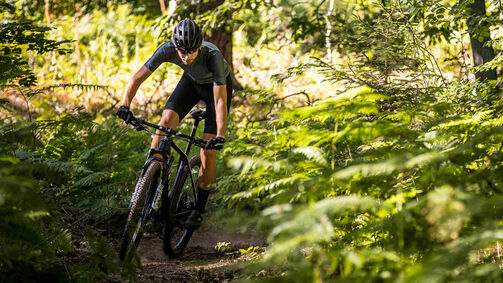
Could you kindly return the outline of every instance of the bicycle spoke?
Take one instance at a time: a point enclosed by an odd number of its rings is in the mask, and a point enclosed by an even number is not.
[[[196,201],[196,197],[191,189],[192,188],[191,179],[188,177],[192,170],[200,167],[201,162],[199,157],[193,157],[189,162],[189,166],[185,166],[183,170],[179,170],[175,179],[175,183],[170,194],[170,221],[167,221],[165,231],[167,232],[163,240],[164,251],[172,258],[180,256],[189,241],[193,232],[185,228],[185,221],[193,210],[194,204]]]

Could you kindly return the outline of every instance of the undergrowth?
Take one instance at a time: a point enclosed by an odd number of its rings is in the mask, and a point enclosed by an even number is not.
[[[233,209],[256,212],[255,225],[267,233],[269,245],[266,255],[252,265],[251,274],[258,274],[264,269],[271,275],[260,280],[275,282],[321,282],[328,280],[351,282],[391,281],[420,282],[492,282],[502,276],[501,260],[493,250],[503,238],[500,201],[503,197],[503,184],[501,180],[503,155],[502,151],[503,125],[499,81],[476,83],[468,81],[448,82],[439,71],[435,59],[416,41],[417,31],[404,11],[391,6],[383,8],[377,19],[366,19],[354,25],[354,34],[347,37],[346,51],[352,62],[338,66],[313,57],[312,62],[293,67],[275,77],[280,82],[287,82],[292,77],[314,68],[330,82],[345,86],[347,90],[302,107],[286,107],[259,123],[247,118],[233,126],[231,140],[223,151],[226,169],[221,172],[218,184],[220,202]]]

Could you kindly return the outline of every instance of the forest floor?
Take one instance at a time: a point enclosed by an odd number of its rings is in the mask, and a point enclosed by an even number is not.
[[[169,259],[162,251],[162,241],[157,234],[145,234],[142,239],[137,250],[140,257],[143,270],[138,271],[138,282],[227,282],[244,280],[239,273],[244,267],[245,263],[261,254],[265,249],[266,242],[264,238],[254,235],[253,231],[242,232],[225,230],[212,224],[203,224],[193,235],[187,247],[178,259]],[[218,243],[230,243],[226,251],[218,251],[216,247]],[[110,281],[121,282],[122,278],[113,276]]]

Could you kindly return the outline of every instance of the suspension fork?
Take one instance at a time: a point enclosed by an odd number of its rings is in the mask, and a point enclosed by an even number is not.
[[[169,169],[174,159],[173,155],[169,155],[167,161],[163,163],[160,177],[159,182],[154,192],[154,196],[152,197],[152,201],[148,207],[146,212],[149,216],[153,210],[159,196],[159,194],[162,194],[163,190],[169,183]]]
[[[159,150],[151,149],[148,151],[146,160],[141,170],[140,175],[136,184],[134,192],[130,201],[129,209],[131,209],[133,201],[137,193],[138,188],[145,173],[149,165],[154,161],[158,161],[162,164],[161,173],[159,177],[159,183],[155,191],[152,203],[151,208],[148,209],[148,213],[150,213],[162,188],[167,182],[169,178],[169,169],[174,159],[174,158],[169,152],[169,145],[171,144],[172,140],[170,136],[169,137],[165,136],[162,141]],[[155,154],[158,154],[162,155],[162,158],[158,158]],[[148,195],[151,192],[147,192]],[[147,199],[150,197],[147,195]]]

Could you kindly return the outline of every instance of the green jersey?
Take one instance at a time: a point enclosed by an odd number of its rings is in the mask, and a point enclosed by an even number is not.
[[[175,47],[171,40],[161,45],[154,53],[150,59],[144,64],[146,68],[153,72],[164,62],[170,62],[180,66],[189,77],[199,84],[213,83],[215,85],[225,85],[227,76],[229,75],[229,66],[219,49],[213,44],[209,42],[203,41],[201,50],[191,65],[185,65],[179,56]]]

